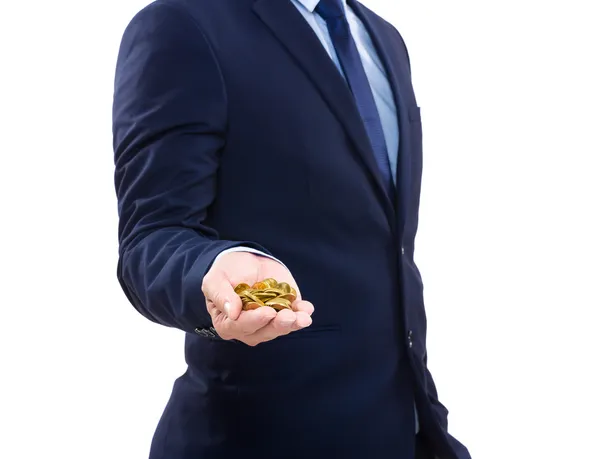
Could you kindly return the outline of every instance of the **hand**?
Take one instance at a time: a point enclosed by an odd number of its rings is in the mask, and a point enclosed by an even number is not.
[[[312,322],[311,316],[315,308],[310,302],[302,300],[300,290],[288,269],[280,263],[269,258],[247,252],[232,252],[223,255],[214,263],[203,279],[202,290],[206,299],[206,305],[215,329],[221,338],[227,340],[235,339],[251,346],[271,340],[309,326]],[[280,282],[286,282],[297,291],[297,299],[292,305],[292,310],[282,310],[278,312],[269,307],[261,307],[254,310],[242,311],[242,301],[233,289],[238,284],[243,282],[251,285],[267,278],[273,278]]]

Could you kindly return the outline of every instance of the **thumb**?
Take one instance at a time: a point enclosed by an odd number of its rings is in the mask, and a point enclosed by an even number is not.
[[[223,271],[210,271],[203,279],[202,290],[207,301],[207,308],[209,303],[212,303],[218,310],[226,315],[230,320],[237,320],[241,312],[242,306],[241,300],[234,290],[228,278]]]

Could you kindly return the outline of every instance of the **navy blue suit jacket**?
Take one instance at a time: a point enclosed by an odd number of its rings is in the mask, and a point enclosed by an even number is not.
[[[396,197],[386,194],[363,126],[347,85],[309,26],[288,0],[161,0],[148,6],[135,16],[124,33],[116,70],[113,119],[117,195],[119,206],[119,282],[132,305],[149,320],[185,331],[187,372],[177,381],[154,438],[151,457],[158,459],[225,458],[260,452],[264,458],[343,457],[397,458],[393,437],[414,429],[413,402],[418,408],[421,433],[439,458],[469,459],[468,451],[447,433],[447,415],[426,365],[426,321],[421,278],[413,259],[421,183],[422,151],[420,111],[413,92],[408,55],[401,36],[391,25],[355,1],[349,2],[369,30],[388,74],[398,111],[400,139]],[[295,276],[304,297],[316,305],[312,327],[252,348],[198,331],[212,326],[201,290],[202,279],[216,255],[225,249],[242,245],[259,249],[282,260]]]

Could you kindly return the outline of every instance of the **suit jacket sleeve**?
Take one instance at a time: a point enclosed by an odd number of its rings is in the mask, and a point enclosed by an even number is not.
[[[186,12],[164,2],[155,2],[136,15],[125,30],[117,60],[113,112],[113,130],[115,161],[115,181],[119,213],[119,248],[118,279],[128,299],[139,312],[152,321],[189,332],[211,325],[201,288],[202,279],[217,255],[230,247],[245,246],[268,253],[264,248],[249,241],[222,241],[217,231],[206,224],[208,208],[215,199],[220,151],[223,147],[227,121],[227,106],[225,89],[217,61],[200,28]]]
[[[444,430],[448,431],[448,415],[449,413],[447,409],[439,400],[437,389],[431,373],[426,366],[426,388],[428,396],[433,408],[435,414],[440,424]],[[425,357],[425,365],[427,365],[427,357]]]

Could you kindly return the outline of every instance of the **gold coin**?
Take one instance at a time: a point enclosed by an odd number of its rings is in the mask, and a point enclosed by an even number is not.
[[[277,288],[285,293],[287,293],[291,292],[291,288],[290,285],[284,282],[277,284]]]
[[[248,301],[243,304],[243,310],[254,310],[259,308],[263,306],[263,305],[253,301]]]
[[[291,304],[288,300],[284,298],[279,297],[265,302],[265,306],[269,306],[279,311],[279,310],[286,309],[291,309]]]
[[[291,303],[294,303],[292,302],[296,301],[296,297],[294,294],[290,293],[286,293],[284,294],[279,296],[279,298],[282,298],[287,300]]]
[[[285,282],[279,283],[274,278],[267,278],[251,286],[245,283],[238,284],[234,289],[242,301],[242,310],[251,310],[266,306],[270,307],[278,311],[285,309],[292,309],[291,305],[296,299],[297,295],[295,289]]]
[[[262,281],[263,283],[267,284],[268,287],[272,287],[272,288],[277,286],[278,284],[278,283],[275,279],[271,278],[267,278]]]
[[[241,283],[237,285],[234,290],[238,295],[245,291],[246,290],[250,290],[251,288],[248,284],[244,283]]]
[[[264,303],[270,300],[277,298],[277,295],[275,295],[265,294],[261,292],[258,292],[253,295],[262,302]]]
[[[244,297],[249,300],[256,302],[262,305],[263,304],[261,300],[253,293],[247,292],[245,292]]]

